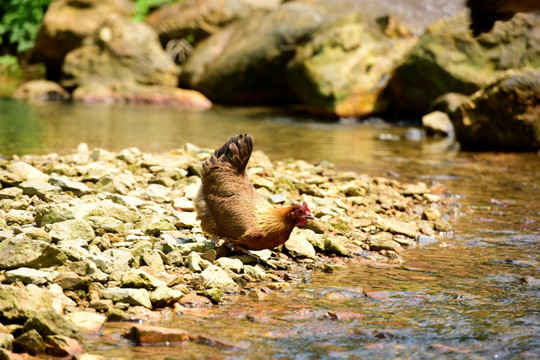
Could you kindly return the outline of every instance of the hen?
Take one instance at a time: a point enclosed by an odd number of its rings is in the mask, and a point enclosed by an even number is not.
[[[313,217],[306,203],[286,207],[276,208],[255,190],[245,171],[253,149],[253,137],[241,134],[230,138],[210,156],[203,162],[201,173],[202,184],[195,200],[195,208],[203,230],[207,233],[223,238],[229,247],[239,251],[270,249],[278,246],[287,241],[292,231],[296,225],[303,225]]]

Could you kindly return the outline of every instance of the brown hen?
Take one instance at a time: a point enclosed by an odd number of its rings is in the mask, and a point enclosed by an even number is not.
[[[246,174],[246,167],[253,151],[253,138],[249,135],[240,135],[229,138],[224,145],[215,150],[214,154],[207,158],[202,165],[201,175],[202,183],[195,201],[195,208],[203,230],[209,234],[223,238],[233,250],[255,250],[270,249],[280,245],[287,241],[292,231],[296,225],[304,225],[308,219],[314,219],[306,203],[277,208],[272,205],[259,193],[255,189]]]

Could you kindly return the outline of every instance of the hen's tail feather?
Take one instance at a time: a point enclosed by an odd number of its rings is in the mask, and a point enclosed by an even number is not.
[[[219,162],[227,162],[240,174],[244,173],[252,152],[253,150],[253,138],[247,134],[239,134],[228,139],[221,147],[215,150],[214,154],[205,161],[202,168],[210,166]]]

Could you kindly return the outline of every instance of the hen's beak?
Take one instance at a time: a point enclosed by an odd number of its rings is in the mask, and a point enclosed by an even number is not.
[[[306,215],[306,219],[310,220],[314,220],[314,217],[312,215],[308,215],[307,217]]]

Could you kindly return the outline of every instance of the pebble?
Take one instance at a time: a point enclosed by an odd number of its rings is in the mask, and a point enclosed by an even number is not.
[[[274,291],[284,291],[290,287],[290,281],[306,270],[335,272],[342,269],[340,258],[364,258],[382,262],[394,262],[407,247],[437,241],[428,235],[438,231],[451,231],[450,224],[440,219],[455,202],[447,201],[448,191],[433,193],[425,183],[403,184],[396,180],[336,170],[329,162],[313,165],[301,160],[273,163],[263,152],[254,152],[248,170],[253,182],[272,204],[283,204],[307,202],[317,219],[296,230],[282,248],[252,252],[254,256],[224,254],[202,231],[193,204],[201,183],[199,173],[202,160],[212,152],[189,145],[178,151],[166,154],[149,154],[132,147],[116,153],[100,149],[90,150],[84,144],[76,154],[25,156],[23,160],[4,160],[0,174],[0,266],[4,280],[18,285],[0,284],[0,308],[5,324],[37,324],[36,314],[51,309],[62,319],[68,318],[84,332],[98,332],[105,320],[155,319],[155,309],[170,306],[182,313],[195,306],[201,314],[206,307],[226,301],[230,294],[244,293],[262,300]],[[79,343],[57,336],[78,337],[77,328],[71,334],[39,333],[59,353],[92,359],[90,354],[77,355]],[[186,336],[193,341],[224,347],[236,346],[222,340],[180,331],[174,334],[178,340]],[[287,315],[282,320],[293,321],[313,318],[314,310],[302,309]],[[346,321],[362,318],[362,314],[335,311],[326,315],[331,319]],[[142,343],[144,331],[167,334],[166,330],[139,327],[129,332]],[[366,290],[365,295],[380,300],[388,300],[389,294]],[[0,335],[0,343],[21,342],[20,336],[15,339]],[[87,299],[77,296],[81,291],[88,294]],[[21,336],[33,330],[27,327]]]

